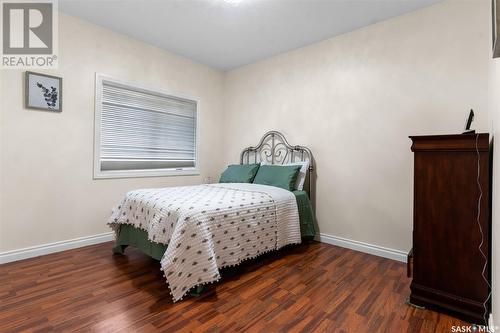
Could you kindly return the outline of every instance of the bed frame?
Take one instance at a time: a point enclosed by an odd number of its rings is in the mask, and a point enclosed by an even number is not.
[[[240,158],[240,164],[263,163],[277,165],[302,161],[309,161],[309,167],[303,189],[308,195],[310,202],[310,214],[314,220],[314,194],[313,181],[314,161],[311,151],[308,147],[297,145],[290,145],[283,134],[277,131],[268,131],[261,139],[258,145],[245,148],[241,153]],[[124,254],[124,250],[128,245],[132,245],[138,248],[151,257],[160,260],[164,250],[161,245],[147,242],[147,232],[140,230],[134,233],[142,233],[136,240],[133,236],[124,244],[118,244],[119,239],[117,237],[117,243],[113,248],[113,253],[118,254]],[[190,295],[195,296],[200,296],[204,290],[204,286],[197,286],[190,291]],[[312,236],[307,236],[302,239],[312,239]],[[144,252],[145,247],[150,251]],[[142,242],[142,248],[140,243]]]
[[[314,208],[313,182],[314,162],[312,152],[308,147],[297,145],[293,145],[289,144],[284,135],[278,131],[269,131],[263,135],[258,145],[245,148],[240,155],[240,164],[261,163],[276,165],[291,163],[301,161],[309,161],[309,168],[303,190],[307,192]]]

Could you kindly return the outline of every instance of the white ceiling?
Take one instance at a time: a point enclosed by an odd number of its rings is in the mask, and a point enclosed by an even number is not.
[[[59,0],[59,6],[62,11],[181,55],[221,70],[228,70],[338,35],[346,32],[437,3],[442,0],[162,0],[124,0],[120,1],[100,0]]]

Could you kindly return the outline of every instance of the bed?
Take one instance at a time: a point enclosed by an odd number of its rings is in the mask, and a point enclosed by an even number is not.
[[[220,280],[220,268],[236,265],[270,251],[274,251],[288,245],[301,243],[303,239],[312,239],[315,234],[315,222],[311,197],[314,166],[312,154],[309,148],[297,145],[291,146],[280,132],[270,131],[264,135],[257,146],[245,148],[240,155],[240,165],[291,165],[300,164],[307,167],[299,189],[285,189],[260,183],[224,183],[164,188],[143,189],[130,191],[114,210],[107,223],[115,231],[116,243],[112,251],[116,254],[124,254],[126,246],[134,246],[147,255],[159,261],[173,300],[177,301],[189,294],[200,294],[204,285]]]

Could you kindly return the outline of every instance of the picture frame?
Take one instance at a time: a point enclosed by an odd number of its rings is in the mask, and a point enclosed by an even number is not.
[[[499,31],[500,23],[499,25],[500,15],[500,9],[498,5],[498,0],[492,0],[491,4],[492,14],[492,42],[493,58],[495,58],[500,57],[500,43],[499,38],[500,36]]]
[[[25,73],[25,108],[53,112],[62,112],[62,96],[63,85],[61,77],[27,71]]]

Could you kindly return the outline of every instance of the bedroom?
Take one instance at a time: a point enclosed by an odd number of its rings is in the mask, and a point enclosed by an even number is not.
[[[492,51],[492,2],[488,0],[341,1],[221,0],[199,1],[70,1],[46,2],[53,5],[47,13],[39,6],[23,40],[23,24],[4,25],[1,77],[0,148],[0,331],[252,331],[445,332],[487,324],[493,330],[500,314],[497,232],[498,216],[497,165],[491,155],[498,145],[492,145],[499,123],[500,66]],[[194,235],[168,219],[169,205],[182,195],[171,190],[186,186],[199,192],[182,194],[187,202],[210,190],[225,198],[249,193],[248,185],[273,199],[273,204],[254,209],[279,211],[278,202],[294,205],[292,232],[260,230],[267,217],[245,225],[232,219],[219,223],[255,231],[255,240],[246,237],[223,227],[219,239],[206,241],[215,250],[212,267],[199,266],[181,295],[172,295],[168,277],[177,256],[165,254],[176,249],[166,240]],[[458,207],[446,201],[436,205],[454,216],[448,227],[424,231],[424,237],[445,233],[436,246],[449,248],[448,259],[414,257],[413,267],[407,264],[409,252],[416,248],[414,200],[422,200],[413,189],[419,180],[415,161],[427,151],[414,146],[409,136],[456,134],[467,142],[467,173],[462,187],[452,188],[455,178],[435,190],[461,198]],[[447,285],[471,277],[454,295],[456,303],[436,308],[418,301],[410,287],[420,273]],[[128,247],[116,248],[114,229],[109,224],[113,210],[133,219],[146,207],[143,222],[168,238],[156,242],[138,223]],[[121,203],[144,189],[163,189],[165,221],[147,219],[147,199],[132,208],[136,214],[120,211]],[[35,53],[7,52],[6,36],[21,45],[26,41],[43,44],[48,34],[35,29],[52,13],[51,57],[44,52],[32,66],[21,65]],[[224,246],[216,243],[239,237],[257,246],[254,252],[235,257],[234,249],[223,253],[237,265],[217,259]],[[200,208],[189,227],[212,226],[210,219],[243,211],[203,213]],[[299,167],[288,165],[289,174],[277,177],[271,166],[292,157]],[[475,113],[471,128],[490,137],[470,135],[461,136],[470,108]],[[3,7],[14,2],[2,1],[3,19],[14,21],[22,9]],[[273,252],[258,245],[265,233],[272,233]],[[483,245],[486,261],[479,251],[480,226],[484,226]],[[122,147],[139,141],[142,148],[132,152]],[[478,286],[480,296],[467,294],[467,286]],[[479,169],[483,195],[479,197],[476,179]],[[275,190],[278,177],[288,190]],[[305,220],[313,220],[312,227],[300,228]],[[466,260],[452,254],[463,249]],[[6,29],[20,28],[18,33],[5,34]],[[480,168],[476,166],[476,152],[481,155]],[[313,218],[302,218],[309,207]],[[274,215],[275,229],[283,225]],[[220,184],[221,174],[231,186]],[[203,251],[195,244],[188,251]],[[214,274],[202,277],[203,268]],[[300,194],[306,205],[298,205]]]

